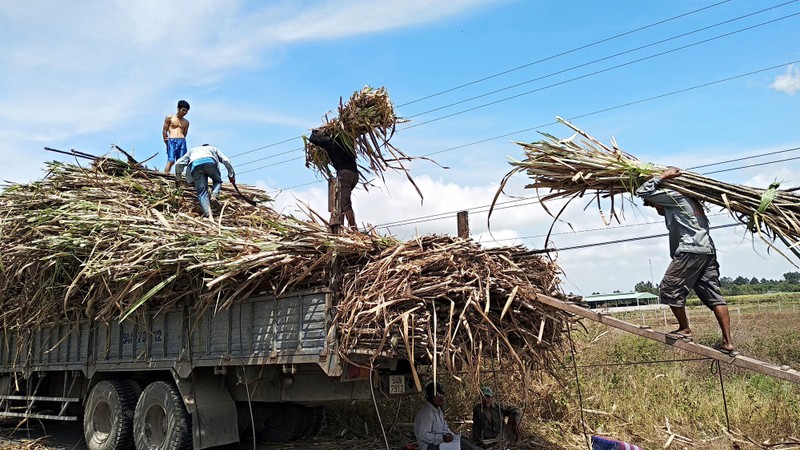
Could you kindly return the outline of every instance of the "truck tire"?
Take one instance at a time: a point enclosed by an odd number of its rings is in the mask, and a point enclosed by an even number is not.
[[[122,381],[124,381],[129,387],[132,393],[134,400],[134,407],[142,393],[142,389],[140,385],[135,381],[131,379],[126,379]]]
[[[137,403],[134,416],[134,439],[137,450],[188,450],[192,449],[191,418],[176,387],[170,383],[159,381],[150,384],[144,389]]]
[[[263,442],[282,443],[301,438],[306,428],[306,416],[301,405],[287,403],[283,404],[278,403],[272,405],[269,412],[264,421],[264,427],[257,435],[259,441]]]
[[[133,449],[133,419],[135,404],[134,396],[130,388],[125,382],[117,380],[103,380],[96,384],[92,390],[87,401],[84,415],[83,426],[86,445],[89,450],[96,450]]]

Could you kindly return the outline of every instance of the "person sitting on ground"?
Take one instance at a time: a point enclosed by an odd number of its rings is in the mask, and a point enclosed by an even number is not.
[[[480,388],[481,396],[481,401],[473,409],[473,422],[472,437],[473,441],[480,443],[485,444],[492,440],[499,438],[504,438],[510,441],[516,441],[520,439],[520,427],[522,416],[522,410],[515,405],[502,403],[495,400],[493,392],[487,385]],[[504,423],[507,417],[508,423]]]
[[[415,416],[414,423],[414,432],[416,437],[419,450],[439,450],[441,444],[453,442],[456,436],[450,429],[445,421],[443,412],[441,408],[444,403],[444,393],[441,384],[431,381],[425,386],[426,403]],[[460,448],[463,450],[483,450],[479,447],[474,445],[459,435],[460,441]]]
[[[235,173],[230,160],[217,148],[208,144],[191,148],[187,153],[176,162],[176,185],[180,187],[182,174],[185,168],[187,182],[194,184],[197,195],[202,211],[203,217],[213,220],[208,189],[208,178],[212,180],[211,200],[217,201],[222,187],[222,181],[219,166],[220,162],[226,165],[229,181],[235,184]]]
[[[636,190],[636,195],[643,199],[645,205],[655,208],[658,214],[664,217],[669,233],[669,242],[671,261],[659,286],[660,303],[667,304],[678,322],[678,329],[667,333],[668,337],[678,340],[691,341],[693,338],[685,308],[687,294],[693,289],[703,304],[713,311],[722,333],[722,343],[714,348],[730,356],[739,355],[732,344],[729,309],[721,293],[720,275],[715,248],[709,232],[709,223],[702,206],[696,199],[662,187],[661,182],[681,176],[681,170],[670,166],[662,174],[654,176]]]
[[[353,189],[357,186],[359,178],[355,152],[346,146],[340,135],[335,137],[318,128],[313,130],[308,140],[313,144],[324,149],[328,155],[331,164],[336,172],[337,203],[335,207],[336,211],[332,212],[330,221],[332,225],[343,225],[345,217],[350,227],[356,229],[357,225],[351,198]]]
[[[162,135],[166,148],[168,161],[163,172],[169,173],[175,161],[185,155],[187,151],[186,137],[188,136],[189,122],[185,117],[191,107],[188,102],[184,100],[180,100],[177,105],[177,114],[166,116],[162,129]]]

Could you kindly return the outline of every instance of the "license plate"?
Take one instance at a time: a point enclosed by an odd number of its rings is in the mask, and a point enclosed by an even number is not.
[[[405,377],[401,375],[389,375],[389,394],[405,394]]]

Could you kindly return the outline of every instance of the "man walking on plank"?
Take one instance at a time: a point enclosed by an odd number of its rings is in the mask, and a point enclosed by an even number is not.
[[[653,177],[636,190],[636,194],[643,199],[645,205],[655,208],[660,216],[664,216],[666,225],[669,231],[670,254],[672,259],[660,284],[660,302],[669,305],[678,323],[678,329],[666,334],[670,338],[688,341],[693,339],[685,307],[686,297],[693,288],[703,304],[713,311],[722,333],[722,342],[714,348],[730,356],[738,356],[731,339],[729,310],[720,290],[719,268],[714,245],[709,232],[709,222],[699,202],[695,199],[672,190],[659,187],[663,181],[675,178],[682,174],[679,168],[670,167],[661,174]]]

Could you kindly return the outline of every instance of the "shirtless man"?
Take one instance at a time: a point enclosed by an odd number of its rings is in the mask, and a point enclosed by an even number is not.
[[[180,100],[177,105],[177,113],[173,115],[168,115],[165,119],[162,130],[162,136],[166,146],[167,156],[168,161],[164,170],[165,172],[169,173],[176,160],[182,157],[187,152],[186,137],[188,133],[189,126],[189,122],[185,117],[191,107],[188,102],[184,100]]]

